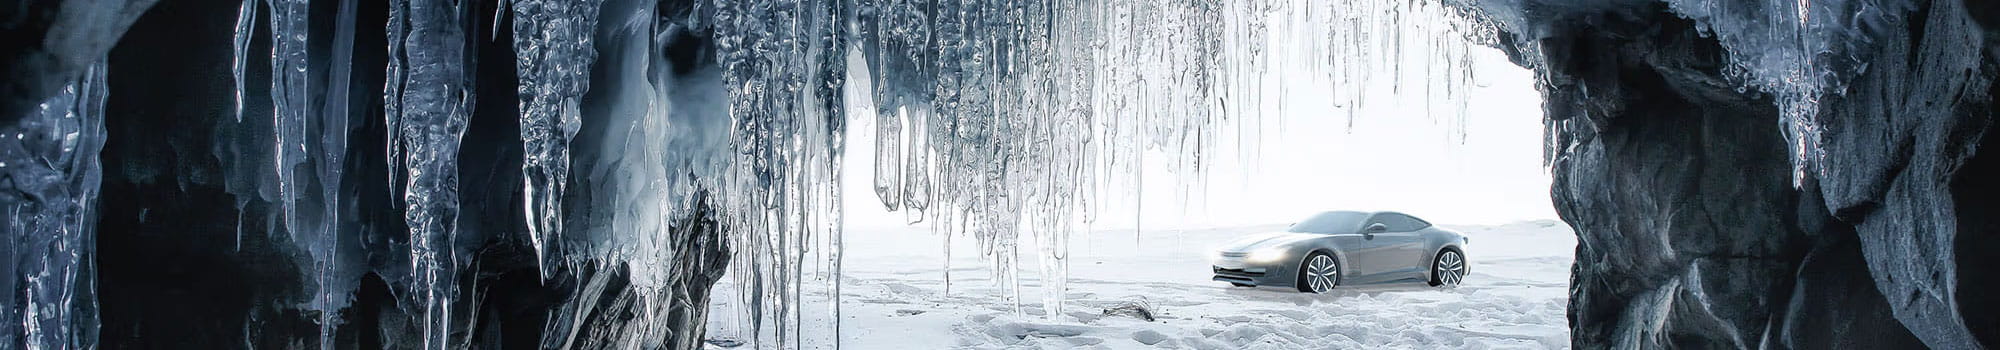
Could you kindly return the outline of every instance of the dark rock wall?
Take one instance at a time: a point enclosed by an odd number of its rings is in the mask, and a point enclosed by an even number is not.
[[[109,349],[197,348],[202,349],[315,347],[321,336],[320,314],[308,306],[321,286],[313,274],[305,235],[285,232],[275,193],[256,178],[272,178],[268,160],[272,145],[268,20],[260,16],[249,56],[243,121],[234,121],[231,41],[239,1],[170,1],[159,3],[137,20],[109,56],[110,93],[98,239],[102,347]],[[473,46],[476,98],[460,155],[459,280],[453,320],[454,347],[490,349],[591,348],[653,343],[693,349],[701,340],[708,286],[720,279],[721,269],[682,276],[673,282],[689,291],[670,296],[659,310],[640,309],[623,262],[576,260],[553,266],[546,280],[527,240],[521,209],[521,162],[513,51],[504,18],[496,36],[493,2],[479,2]],[[419,348],[420,307],[409,305],[409,242],[399,191],[388,182],[382,95],[384,80],[386,3],[360,0],[348,106],[346,162],[343,166],[336,269],[344,272],[328,286],[348,305],[337,312],[333,346],[344,349]],[[725,266],[728,251],[712,210],[675,220],[678,255],[704,261],[700,266]],[[326,104],[332,30],[315,30],[311,39],[313,104]],[[314,1],[312,28],[334,28],[338,1]],[[628,331],[654,322],[697,331],[663,334],[649,341]],[[586,129],[603,129],[603,113],[585,114]],[[588,194],[577,190],[572,208],[594,208]],[[703,45],[685,45],[680,50],[708,50]],[[580,155],[580,165],[601,161]],[[713,63],[689,60],[685,66]],[[669,317],[641,318],[655,312]]]
[[[1839,219],[1854,225],[1874,281],[1902,322],[1935,348],[2000,347],[2000,305],[1991,290],[1999,285],[1987,271],[2000,263],[1993,251],[2000,249],[1991,217],[1999,213],[1991,199],[2000,193],[1990,186],[1993,156],[1980,154],[1993,128],[1996,58],[1984,31],[1965,6],[1982,1],[1936,1],[1917,4],[1902,26],[1908,30],[1883,30],[1882,45],[1874,46],[1869,70],[1858,78],[1845,96],[1828,101],[1828,151],[1830,155],[1821,178],[1826,207]]]
[[[1942,0],[1882,5],[1902,20],[1861,29],[1878,40],[1854,53],[1868,68],[1849,80],[1848,89],[1822,102],[1827,158],[1806,182],[1795,189],[1785,142],[1771,98],[1725,78],[1726,51],[1663,3],[1641,1],[1586,11],[1549,11],[1529,20],[1547,30],[1538,40],[1504,33],[1503,45],[1519,62],[1546,61],[1544,90],[1551,133],[1561,140],[1553,146],[1554,196],[1560,213],[1580,235],[1569,310],[1576,347],[1809,348],[1976,348],[2000,346],[1996,321],[1990,266],[1998,266],[1994,196],[1994,156],[1979,154],[1992,127],[1995,57],[1991,32],[1977,20],[1993,11],[1979,1]],[[1542,51],[1523,50],[1526,40],[1536,40]]]
[[[11,124],[83,72],[87,65],[100,59],[117,42],[128,27],[157,0],[99,0],[53,1],[11,0],[0,4],[0,123]]]

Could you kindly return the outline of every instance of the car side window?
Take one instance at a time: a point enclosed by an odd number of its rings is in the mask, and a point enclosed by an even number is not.
[[[1387,226],[1387,232],[1408,232],[1420,230],[1431,225],[1426,222],[1406,215],[1394,213],[1381,213],[1370,218],[1369,225],[1376,223],[1380,223]]]

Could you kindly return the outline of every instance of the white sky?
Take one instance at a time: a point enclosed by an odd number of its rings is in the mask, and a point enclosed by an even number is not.
[[[1345,112],[1330,107],[1288,107],[1274,117],[1267,116],[1262,149],[1252,152],[1261,160],[1245,161],[1224,149],[1205,187],[1186,187],[1170,180],[1176,177],[1159,166],[1162,153],[1149,158],[1144,191],[1106,198],[1102,218],[1091,229],[1131,229],[1140,219],[1147,230],[1254,224],[1288,223],[1317,212],[1329,210],[1396,210],[1444,224],[1502,223],[1523,220],[1555,218],[1549,196],[1550,179],[1542,165],[1541,99],[1530,71],[1511,64],[1496,49],[1474,48],[1477,85],[1471,92],[1463,142],[1456,142],[1450,125],[1425,115],[1419,102],[1391,103],[1415,108],[1376,110],[1356,119],[1350,132]],[[872,192],[873,122],[857,120],[850,125],[843,187],[849,231],[904,226],[904,214],[885,211]],[[1312,96],[1292,96],[1289,101],[1313,101]]]

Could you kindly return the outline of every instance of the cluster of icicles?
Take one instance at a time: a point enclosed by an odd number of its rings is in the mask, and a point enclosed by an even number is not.
[[[669,294],[669,277],[699,269],[675,253],[667,225],[694,210],[700,192],[720,214],[735,256],[730,266],[751,340],[765,345],[794,346],[805,318],[801,291],[818,286],[839,298],[841,157],[848,132],[874,132],[874,199],[950,236],[972,236],[1019,308],[1016,261],[1024,238],[1038,241],[1045,315],[1061,315],[1067,238],[1095,221],[1110,180],[1135,174],[1146,151],[1171,155],[1168,167],[1197,178],[1225,138],[1264,115],[1285,115],[1277,90],[1313,85],[1333,92],[1323,103],[1352,114],[1382,95],[1370,86],[1387,82],[1402,93],[1406,73],[1445,119],[1463,118],[1465,94],[1472,83],[1469,51],[1497,29],[1521,32],[1524,22],[1487,18],[1494,7],[1397,0],[1028,0],[696,1],[688,11],[657,11],[655,2],[609,9],[603,0],[502,0],[511,14],[519,93],[527,239],[544,265],[595,259],[629,262],[633,289]],[[457,156],[474,100],[467,48],[468,1],[396,0],[390,4],[385,101],[390,176],[408,223],[410,272],[401,304],[418,307],[425,348],[450,348],[461,261],[450,245],[457,234]],[[335,238],[344,154],[348,113],[349,71],[354,45],[356,0],[338,0],[328,96],[316,107],[308,83],[308,0],[244,0],[236,34],[239,123],[247,52],[260,13],[268,17],[272,47],[273,159],[252,161],[275,171],[285,231],[309,249],[324,347],[331,347],[337,313],[349,303]],[[557,253],[563,232],[561,199],[571,176],[568,149],[582,122],[579,104],[593,69],[622,69],[657,98],[615,110],[629,135],[631,166],[596,173],[617,178],[613,203],[622,211],[645,214],[616,220],[610,247]],[[0,142],[55,153],[54,171],[72,181],[68,205],[22,204],[11,209],[15,246],[57,251],[87,246],[97,144],[99,129],[104,73],[98,68],[45,105],[45,113],[13,128],[58,138]],[[640,34],[626,38],[640,55],[659,53],[660,38],[689,30],[713,35],[721,85],[727,88],[727,125],[681,125],[665,102],[675,83],[644,66],[594,67],[600,21]],[[1704,19],[1731,50],[1744,64],[1747,85],[1779,91],[1803,160],[1814,156],[1812,106],[1831,81],[1810,46],[1846,39],[1803,29],[1758,37],[1804,36],[1775,57],[1745,54],[1763,29]],[[63,301],[42,300],[78,288],[75,255],[56,252],[38,266],[67,272],[11,271],[8,290],[27,290],[25,307],[8,309],[7,332],[53,348],[87,341],[46,330],[71,318]],[[677,135],[716,134],[700,127],[726,128],[721,148],[684,145]],[[1673,7],[1694,16],[1731,16],[1707,2],[1688,1]],[[1808,29],[1826,26],[1802,0],[1789,17]],[[847,130],[849,115],[872,116],[873,130]],[[838,302],[825,310],[838,322]]]
[[[1217,136],[1279,110],[1265,91],[1316,83],[1335,94],[1326,107],[1353,111],[1381,96],[1365,86],[1421,74],[1436,105],[1461,107],[1471,82],[1468,38],[1486,35],[1460,8],[1424,2],[1363,0],[1127,1],[1029,0],[973,1],[700,1],[682,18],[657,18],[654,3],[602,14],[604,1],[509,1],[519,88],[527,239],[545,265],[566,263],[577,254],[559,253],[571,141],[582,124],[579,105],[592,69],[626,69],[643,77],[648,68],[594,67],[599,18],[642,32],[636,45],[662,45],[651,38],[681,31],[706,31],[715,38],[719,77],[727,90],[727,149],[677,146],[669,137],[685,134],[664,102],[673,82],[649,80],[659,97],[647,107],[629,109],[633,165],[618,170],[617,210],[653,214],[654,218],[619,218],[614,247],[580,253],[630,263],[634,288],[666,293],[668,277],[694,269],[674,254],[668,223],[692,210],[697,193],[712,193],[735,254],[731,268],[749,340],[783,347],[800,333],[802,290],[819,286],[837,297],[842,205],[838,192],[849,114],[874,115],[875,187],[880,202],[946,234],[975,237],[996,278],[1020,305],[1016,264],[1023,239],[1039,240],[1045,314],[1061,315],[1067,236],[1088,228],[1109,179],[1134,174],[1148,149],[1175,155],[1168,166],[1186,174],[1201,174],[1204,158],[1222,146]],[[385,115],[391,131],[389,164],[409,229],[410,292],[403,304],[418,306],[425,348],[448,347],[459,260],[450,246],[457,229],[456,158],[472,104],[466,47],[467,2],[408,0],[391,3]],[[306,0],[244,0],[237,33],[239,85],[259,12],[270,16],[276,168],[286,231],[302,242],[334,236],[341,151],[346,146],[339,119],[346,105],[306,106]],[[312,305],[329,331],[343,305],[334,241],[310,243],[321,290]],[[332,60],[343,71],[353,48],[353,1],[342,1]],[[864,76],[872,86],[851,84],[850,76]],[[824,311],[837,317],[837,302]],[[1441,111],[1455,119],[1463,110]]]
[[[1869,28],[1900,28],[1914,1],[1828,0],[1742,1],[1716,0],[1656,0],[1665,3],[1670,12],[1694,22],[1701,34],[1716,39],[1727,53],[1728,64],[1723,73],[1740,92],[1759,92],[1770,95],[1779,112],[1780,129],[1784,132],[1793,167],[1794,185],[1799,186],[1810,178],[1824,175],[1830,170],[1821,164],[1826,158],[1820,108],[1822,101],[1846,92],[1846,80],[1867,70],[1867,46],[1877,42]],[[1522,64],[1546,75],[1538,48],[1543,28],[1531,21],[1565,11],[1588,11],[1619,6],[1649,10],[1653,0],[1598,1],[1594,0],[1552,1],[1531,6],[1518,1],[1488,1],[1466,1],[1479,9],[1478,18],[1520,38],[1514,43],[1525,52]],[[1551,157],[1569,141],[1557,139],[1560,128],[1575,127],[1562,121],[1547,121],[1548,150]]]

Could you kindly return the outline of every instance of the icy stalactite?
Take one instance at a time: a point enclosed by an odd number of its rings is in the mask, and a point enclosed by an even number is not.
[[[1819,157],[1817,124],[1814,120],[1820,96],[1832,87],[1826,86],[1828,73],[1820,55],[1826,52],[1826,39],[1813,36],[1830,34],[1812,27],[1831,23],[1822,18],[1815,21],[1811,0],[1775,1],[1760,3],[1693,0],[1689,1],[1667,1],[1675,11],[1697,21],[1705,34],[1714,35],[1729,50],[1733,66],[1728,71],[1745,84],[1776,96],[1780,108],[1781,122],[1791,141],[1796,183],[1804,180],[1810,162]]]
[[[1773,95],[1780,111],[1780,121],[1788,139],[1793,161],[1795,186],[1824,170],[1817,167],[1825,157],[1818,114],[1820,101],[1826,96],[1846,91],[1845,80],[1858,74],[1867,67],[1858,47],[1875,41],[1864,29],[1892,22],[1907,10],[1881,6],[1910,6],[1906,4],[1887,5],[1871,1],[1834,0],[1803,0],[1756,2],[1741,2],[1706,0],[1673,0],[1668,2],[1673,11],[1695,21],[1701,31],[1716,38],[1728,52],[1732,66],[1726,72],[1746,86]]]
[[[246,167],[232,166],[226,175],[252,187],[232,190],[238,197],[238,209],[256,197],[271,201],[278,215],[270,218],[273,235],[282,228],[286,239],[275,241],[290,242],[306,253],[299,262],[302,275],[311,276],[311,297],[305,308],[316,312],[315,322],[319,325],[318,344],[323,348],[333,347],[340,311],[346,307],[358,272],[339,269],[341,188],[347,143],[357,4],[355,0],[339,0],[329,55],[315,57],[310,55],[310,0],[267,0],[271,57],[269,94],[272,104],[270,130],[262,130],[260,124],[244,124],[241,120],[224,122],[223,129],[257,128],[252,133],[268,133],[268,138],[258,137],[252,140],[269,140],[262,151],[246,151],[218,154],[225,162],[253,165]],[[240,55],[256,31],[249,21],[238,24],[236,48]],[[312,63],[324,63],[327,70],[321,82],[309,70]],[[254,19],[257,6],[248,2],[238,19]],[[239,214],[238,250],[241,244],[241,223],[245,218]],[[236,69],[240,80],[244,62],[239,59]],[[241,86],[235,95],[245,96]],[[317,86],[327,91],[312,91]]]
[[[732,260],[733,281],[754,306],[746,317],[759,343],[795,347],[803,317],[799,302],[808,272],[804,268],[810,247],[840,233],[838,172],[845,132],[842,90],[846,74],[847,10],[842,2],[746,1],[719,1],[712,3],[716,56],[727,91],[733,134],[730,165],[718,175],[720,200],[736,256]]]
[[[384,104],[384,122],[391,135],[385,138],[386,157],[385,162],[390,191],[401,191],[402,165],[403,160],[397,157],[402,153],[401,144],[395,134],[401,130],[399,122],[404,105],[401,100],[408,71],[406,67],[408,56],[405,46],[410,34],[409,16],[404,2],[398,1],[390,3],[385,32],[387,42],[383,98]]]
[[[524,207],[527,212],[529,236],[539,259],[545,259],[547,245],[557,241],[562,229],[561,201],[570,169],[569,144],[580,126],[579,99],[589,88],[589,73],[596,56],[593,40],[601,0],[566,1],[523,0],[512,3],[514,44],[519,84],[521,137],[525,150],[523,169],[524,179]]]
[[[299,176],[297,166],[306,159],[306,124],[314,111],[309,102],[307,50],[309,0],[271,0],[270,5],[270,30],[272,53],[270,93],[273,105],[274,145],[273,157],[280,205],[283,211],[286,231],[297,239],[300,232],[298,206],[301,188],[306,184],[306,179]]]
[[[1112,184],[1133,184],[1148,157],[1160,158],[1184,181],[1199,182],[1228,127],[1240,134],[1261,132],[1260,118],[1311,103],[1344,110],[1350,118],[1369,113],[1373,101],[1394,101],[1397,94],[1424,94],[1423,101],[1438,106],[1431,117],[1459,125],[1472,78],[1468,64],[1475,36],[1491,34],[1464,6],[1423,2],[1360,0],[1329,1],[1257,0],[1190,3],[1170,1],[885,1],[861,3],[856,20],[874,88],[877,141],[875,190],[887,209],[903,210],[952,235],[967,234],[978,240],[982,257],[994,265],[995,281],[1012,290],[1022,241],[1039,240],[1043,281],[1062,281],[1066,258],[1062,243],[1069,233],[1085,230],[1096,219],[1099,203],[1115,196]],[[1060,282],[1047,284],[1043,306],[1050,315],[1061,314]],[[1299,89],[1327,92],[1331,98],[1293,102],[1280,92]]]
[[[96,219],[93,213],[102,171],[98,156],[105,141],[104,108],[107,92],[105,66],[96,64],[14,124],[0,128],[0,177],[10,179],[0,191],[0,250],[0,289],[9,292],[0,302],[0,347],[28,349],[88,349],[97,347],[98,312],[94,256]]]
[[[1445,106],[1433,115],[1458,120],[1470,81],[1468,38],[1482,33],[1463,7],[1393,1],[1233,1],[1193,4],[1168,1],[940,1],[887,0],[856,2],[853,8],[761,2],[702,2],[694,17],[713,20],[736,125],[737,160],[721,177],[733,182],[725,206],[733,216],[738,258],[733,273],[753,333],[760,337],[792,331],[782,318],[798,318],[796,286],[768,281],[800,275],[798,251],[817,238],[813,230],[786,226],[816,220],[802,203],[813,203],[831,177],[812,176],[813,169],[839,168],[838,162],[818,158],[812,137],[839,136],[811,131],[821,120],[800,117],[839,111],[798,100],[835,96],[810,92],[811,78],[847,68],[809,59],[841,33],[811,16],[846,12],[856,49],[866,54],[866,63],[852,66],[868,78],[873,110],[877,135],[873,186],[881,203],[948,235],[973,235],[983,258],[993,264],[993,279],[1019,301],[1017,266],[1026,239],[1037,240],[1046,314],[1060,315],[1068,233],[1087,230],[1110,183],[1131,183],[1149,153],[1168,154],[1166,167],[1198,182],[1224,128],[1257,129],[1259,116],[1299,102],[1277,100],[1268,91],[1309,85],[1335,94],[1329,105],[1361,114],[1362,102],[1396,93],[1364,94],[1373,88],[1406,86],[1404,75],[1421,79],[1428,101]],[[1405,74],[1402,62],[1419,53],[1434,55]],[[777,316],[775,331],[762,330],[760,322]],[[1274,46],[1276,39],[1304,43]]]
[[[350,100],[355,44],[357,7],[360,0],[339,0],[325,95],[324,106],[318,110],[317,127],[318,142],[309,154],[315,173],[313,185],[318,186],[318,203],[309,207],[319,209],[312,221],[301,223],[305,225],[315,223],[304,240],[309,241],[317,290],[310,307],[319,312],[317,320],[320,330],[320,349],[334,348],[339,312],[347,307],[349,291],[358,278],[357,272],[340,270],[342,263],[339,255],[341,240],[342,179],[344,174],[350,113]]]
[[[1715,38],[1725,50],[1729,64],[1724,75],[1746,91],[1754,90],[1773,95],[1792,158],[1795,185],[1827,171],[1818,165],[1827,156],[1821,142],[1820,103],[1824,98],[1846,92],[1846,81],[1866,69],[1863,46],[1876,42],[1869,29],[1899,22],[1909,4],[1894,2],[1836,0],[1736,1],[1704,0],[1666,0],[1669,10],[1696,23],[1702,34]],[[1477,1],[1479,19],[1524,37],[1517,41],[1529,60],[1523,63],[1535,69],[1541,64],[1534,40],[1545,34],[1528,22],[1534,11],[1576,11],[1633,7],[1632,0],[1534,6],[1518,1]]]
[[[234,57],[232,68],[236,86],[235,107],[234,111],[236,121],[241,122],[243,118],[245,82],[245,72],[251,36],[253,35],[257,9],[257,4],[262,0],[243,0],[235,28],[235,34],[233,39]]]
[[[467,73],[466,2],[439,0],[413,0],[391,4],[390,39],[392,56],[390,90],[391,159],[403,173],[391,178],[401,180],[404,218],[409,228],[410,295],[406,300],[418,310],[423,349],[451,347],[452,303],[457,298],[458,258],[453,244],[457,237],[458,197],[458,153],[466,128],[472,100]]]

